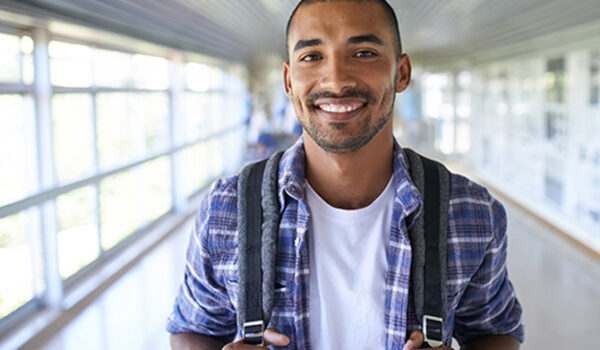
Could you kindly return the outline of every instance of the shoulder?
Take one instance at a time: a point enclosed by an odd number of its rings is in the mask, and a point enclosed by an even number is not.
[[[451,190],[451,200],[467,200],[467,199],[480,201],[484,203],[489,203],[493,198],[487,189],[483,186],[470,179],[465,176],[450,172]]]
[[[449,240],[454,240],[454,242],[462,242],[456,248],[464,248],[469,247],[484,251],[490,244],[494,240],[503,239],[506,227],[506,213],[502,204],[483,186],[464,176],[451,173],[450,177],[451,187],[449,210]]]
[[[481,225],[491,225],[492,227],[499,224],[497,220],[506,216],[503,205],[491,194],[487,188],[460,174],[450,173],[451,192],[450,197],[450,212],[455,216],[468,218],[473,223],[478,223]]]
[[[211,208],[214,203],[217,205],[221,203],[231,202],[231,201],[235,202],[237,197],[237,192],[238,174],[232,176],[219,178],[213,182],[207,195],[210,200]]]
[[[484,265],[486,270],[495,271],[503,267],[502,262],[497,258],[504,256],[506,249],[505,243],[506,225],[506,214],[503,206],[485,187],[461,175],[451,173],[451,188],[449,214],[447,255],[449,289],[450,295],[458,295]],[[490,263],[484,264],[487,259]]]
[[[220,178],[213,182],[209,190],[204,197],[200,208],[197,213],[196,224],[196,232],[200,235],[199,239],[211,254],[218,254],[235,249],[237,242],[237,183],[238,175]]]

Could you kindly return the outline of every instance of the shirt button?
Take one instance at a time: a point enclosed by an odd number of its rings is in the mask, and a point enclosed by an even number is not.
[[[294,243],[297,248],[300,244],[300,238],[298,237],[296,237]]]

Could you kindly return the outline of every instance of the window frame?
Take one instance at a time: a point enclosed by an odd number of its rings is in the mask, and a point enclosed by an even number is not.
[[[42,245],[45,287],[41,292],[0,320],[0,339],[35,313],[46,307],[62,307],[68,294],[90,277],[93,273],[173,215],[187,211],[192,204],[197,205],[197,195],[221,173],[209,178],[190,196],[184,195],[180,179],[182,175],[181,156],[183,151],[201,143],[221,138],[245,128],[244,118],[240,116],[232,123],[214,133],[203,133],[192,140],[184,140],[177,128],[181,128],[180,105],[181,95],[187,91],[181,70],[187,62],[205,63],[200,55],[181,53],[172,57],[166,54],[174,50],[157,50],[158,54],[146,51],[138,52],[99,41],[91,41],[54,33],[44,27],[21,30],[0,23],[0,32],[13,35],[30,36],[34,41],[34,82],[24,85],[22,73],[19,83],[0,83],[0,94],[10,93],[30,96],[34,100],[36,137],[38,155],[35,160],[38,171],[38,191],[0,207],[0,219],[31,208],[37,208],[40,218],[40,232],[36,232]],[[97,120],[97,97],[99,93],[134,93],[163,92],[167,99],[167,118],[166,145],[163,150],[130,160],[123,164],[101,170],[98,163]],[[87,46],[96,49],[115,51],[132,55],[139,54],[161,57],[167,60],[169,81],[165,89],[150,89],[134,87],[132,80],[124,87],[98,87],[93,80],[90,87],[75,87],[53,86],[50,80],[50,58],[47,45],[53,40]],[[162,157],[167,158],[169,167],[171,207],[158,217],[141,225],[110,249],[104,250],[100,240],[100,184],[104,179],[142,166]],[[93,168],[91,174],[59,184],[54,168],[53,120],[51,105],[53,96],[70,93],[82,93],[89,94],[92,102],[91,121],[93,129]],[[56,206],[57,197],[86,186],[93,186],[95,197],[95,223],[98,229],[99,256],[64,280],[58,270],[58,214]],[[209,95],[219,93],[225,98],[232,93],[239,94],[239,102],[243,103],[247,90],[233,91],[225,81],[223,88],[195,93]],[[229,74],[234,64],[216,59],[206,59],[207,64],[221,70],[223,74]],[[242,73],[238,76],[242,81],[246,78]]]

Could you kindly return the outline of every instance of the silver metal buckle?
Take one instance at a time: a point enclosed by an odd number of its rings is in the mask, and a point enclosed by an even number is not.
[[[423,326],[424,340],[433,348],[438,347],[443,345],[443,339],[442,335],[443,323],[444,323],[443,318],[438,317],[429,315],[423,315]],[[434,322],[439,323],[440,327],[439,339],[434,339],[430,338],[428,332],[428,322]]]
[[[244,342],[248,344],[264,345],[264,342],[263,338],[264,330],[265,325],[263,320],[256,321],[245,322],[243,325],[243,334]]]

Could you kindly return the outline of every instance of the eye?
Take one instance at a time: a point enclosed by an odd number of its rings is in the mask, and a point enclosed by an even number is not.
[[[300,61],[307,62],[311,62],[316,61],[322,58],[321,57],[321,56],[317,54],[308,54],[300,57]]]
[[[354,56],[360,58],[374,57],[377,56],[377,53],[367,50],[362,50],[355,53]]]

